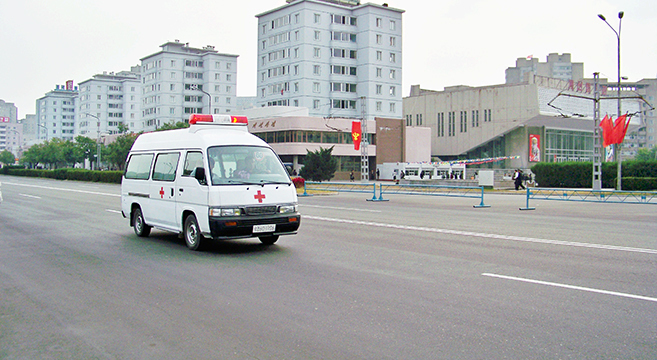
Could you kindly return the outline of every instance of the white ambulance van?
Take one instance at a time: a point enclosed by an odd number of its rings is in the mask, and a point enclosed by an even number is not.
[[[268,144],[248,131],[248,119],[241,116],[192,114],[189,121],[190,128],[141,134],[135,141],[127,158],[126,169],[122,179],[121,199],[123,216],[128,218],[137,235],[143,237],[148,236],[152,227],[182,234],[189,249],[196,250],[208,239],[216,240],[258,237],[262,243],[270,245],[276,242],[280,235],[295,235],[300,225],[296,190],[279,157]]]

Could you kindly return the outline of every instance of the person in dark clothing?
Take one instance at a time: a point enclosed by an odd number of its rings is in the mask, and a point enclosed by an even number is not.
[[[518,169],[517,169],[514,174],[513,180],[514,179],[515,190],[519,190],[519,188],[526,189],[524,185],[522,184],[523,176],[522,171]]]

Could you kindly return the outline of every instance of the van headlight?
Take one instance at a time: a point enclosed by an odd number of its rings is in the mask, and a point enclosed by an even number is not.
[[[209,210],[209,216],[214,217],[239,216],[241,216],[241,212],[242,213],[240,208],[212,208],[210,209]]]
[[[292,204],[290,205],[281,205],[279,209],[279,213],[281,214],[296,213],[297,209],[297,205],[296,204]]]

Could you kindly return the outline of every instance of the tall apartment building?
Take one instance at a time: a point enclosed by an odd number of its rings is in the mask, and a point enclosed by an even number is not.
[[[308,108],[310,116],[356,118],[364,116],[369,119],[376,117],[402,117],[402,15],[404,11],[383,5],[347,0],[287,0],[285,5],[257,15],[258,23],[257,106],[291,106]]]
[[[216,51],[212,45],[200,48],[189,47],[189,43],[182,43],[177,40],[161,45],[162,50],[141,59],[142,78],[141,95],[141,118],[144,122],[143,130],[152,130],[166,123],[173,123],[187,120],[192,113],[227,113],[234,112],[236,105],[237,55],[224,54]]]
[[[578,81],[584,78],[583,71],[583,63],[573,63],[571,60],[571,54],[567,53],[562,54],[552,53],[548,55],[545,63],[541,63],[538,59],[531,56],[524,58],[517,58],[515,67],[507,68],[505,72],[506,76],[506,84],[518,84],[526,81],[525,74],[530,73],[534,75],[562,80],[571,80]]]
[[[140,70],[139,66],[135,66],[129,71],[113,72],[94,75],[92,78],[79,83],[79,92],[76,134],[94,138],[102,134],[119,134],[119,124],[124,124],[131,132],[138,132],[144,130],[144,123],[141,119],[140,105],[141,93]]]
[[[26,114],[24,118],[19,120],[19,122],[22,126],[21,146],[28,147],[32,145],[36,142],[36,137],[38,133],[37,119],[36,114]]]
[[[621,87],[621,92],[626,92],[626,96],[635,96],[639,94],[644,98],[640,102],[641,112],[640,116],[641,122],[639,126],[633,131],[628,132],[625,138],[623,145],[622,153],[624,157],[634,157],[640,148],[651,148],[657,145],[657,128],[656,124],[657,120],[656,112],[654,109],[657,105],[657,79],[643,79],[635,83],[623,83]],[[622,107],[622,112],[625,113],[626,108]]]
[[[36,109],[38,133],[36,137],[39,140],[48,140],[54,138],[60,138],[66,140],[73,140],[75,136],[75,126],[78,90],[77,86],[73,87],[73,80],[68,80],[66,85],[56,85],[55,89],[50,91],[36,101]]]
[[[17,121],[17,108],[14,103],[5,102],[4,100],[0,100],[0,152],[6,150],[10,151],[16,155],[19,155],[19,149],[21,145],[22,128]]]

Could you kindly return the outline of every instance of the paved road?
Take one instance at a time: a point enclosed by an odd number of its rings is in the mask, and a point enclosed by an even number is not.
[[[137,238],[120,213],[119,186],[0,176],[5,201],[0,206],[0,359],[56,359],[150,359],[353,359],[642,358],[657,359],[657,207],[651,205],[599,204],[535,201],[535,211],[519,211],[525,202],[521,195],[485,195],[490,208],[474,209],[477,200],[418,196],[389,196],[389,202],[369,202],[365,193],[300,198],[302,223],[299,235],[281,238],[275,246],[265,247],[256,240],[216,242],[206,252],[190,252],[178,236],[154,230],[149,238]]]

